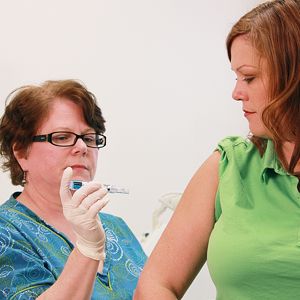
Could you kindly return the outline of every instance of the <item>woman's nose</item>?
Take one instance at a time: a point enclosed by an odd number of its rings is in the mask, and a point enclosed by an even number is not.
[[[232,98],[237,101],[246,100],[246,94],[244,90],[242,89],[241,84],[238,80],[237,80],[234,88],[232,92]]]
[[[75,150],[75,152],[79,152],[86,153],[87,151],[87,146],[85,142],[84,142],[82,138],[78,138],[74,146],[73,146]]]

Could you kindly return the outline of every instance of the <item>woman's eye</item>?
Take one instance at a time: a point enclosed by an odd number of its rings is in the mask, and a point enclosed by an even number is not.
[[[55,140],[60,141],[69,140],[70,139],[70,135],[60,134],[62,135],[57,135],[52,138]]]
[[[93,142],[95,139],[92,137],[86,137],[83,139],[87,142]]]
[[[61,136],[57,136],[56,138],[62,140],[70,138],[69,137],[65,135],[59,135]]]
[[[91,143],[95,141],[96,139],[96,135],[94,134],[86,134],[88,135],[84,135],[84,141],[89,142],[87,143]]]
[[[249,83],[254,80],[255,77],[253,76],[245,76],[247,77],[243,77],[242,80],[242,81],[246,81],[244,82]]]

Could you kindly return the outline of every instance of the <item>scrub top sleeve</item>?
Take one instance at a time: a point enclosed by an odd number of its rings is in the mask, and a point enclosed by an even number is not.
[[[47,266],[40,255],[35,251],[33,246],[26,240],[26,234],[19,232],[17,228],[0,217],[0,299],[34,299],[53,284],[55,280],[49,269],[50,266]]]

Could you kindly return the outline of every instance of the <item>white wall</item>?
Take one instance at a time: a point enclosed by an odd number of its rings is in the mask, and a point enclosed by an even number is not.
[[[231,100],[231,93],[234,83],[234,78],[227,60],[225,46],[226,35],[231,26],[241,15],[260,1],[256,0],[226,0],[214,1],[192,0],[154,0],[150,1],[140,0],[43,0],[0,0],[0,71],[0,112],[3,112],[5,98],[11,90],[24,84],[39,83],[48,79],[76,78],[81,80],[97,95],[107,123],[108,146],[101,150],[97,179],[107,183],[116,183],[130,188],[130,196],[112,196],[106,211],[122,216],[138,236],[151,229],[151,215],[161,195],[168,192],[182,192],[191,176],[216,145],[219,140],[226,135],[247,133],[247,125],[242,116],[240,105]],[[205,269],[184,299],[212,299],[215,293]],[[11,186],[7,174],[0,174],[1,188],[1,201],[5,200],[16,187]]]

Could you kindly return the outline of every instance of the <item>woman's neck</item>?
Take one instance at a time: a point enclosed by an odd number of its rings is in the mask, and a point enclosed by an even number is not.
[[[295,144],[290,142],[284,142],[282,146],[282,152],[284,156],[287,163],[290,164],[292,156],[295,146]],[[294,169],[294,173],[300,175],[300,161],[298,161]]]
[[[17,200],[26,206],[43,219],[48,219],[54,217],[56,218],[63,215],[59,194],[57,192],[57,195],[48,193],[46,197],[41,191],[36,190],[33,186],[26,184],[21,194],[17,198]]]

